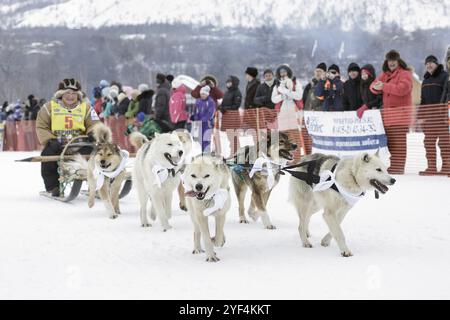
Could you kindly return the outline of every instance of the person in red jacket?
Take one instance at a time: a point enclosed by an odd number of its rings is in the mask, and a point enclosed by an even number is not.
[[[403,174],[405,166],[407,150],[407,142],[406,137],[413,118],[412,89],[412,73],[397,51],[391,50],[386,55],[386,59],[384,62],[381,75],[371,84],[370,89],[374,94],[382,94],[383,100],[383,109],[382,116],[388,142],[388,147],[391,154],[391,165],[388,171],[392,174]]]
[[[218,85],[218,81],[215,76],[210,75],[206,75],[200,80],[200,84],[191,92],[191,96],[196,99],[200,99],[200,90],[205,86],[209,86],[210,88],[210,96],[214,101],[217,107],[219,105],[218,100],[222,99],[224,95],[224,93],[219,89]]]
[[[187,89],[185,85],[175,79],[172,84],[173,91],[169,103],[169,109],[171,122],[175,124],[175,129],[183,129],[186,127],[186,123],[188,119],[188,115],[186,109],[186,96]]]

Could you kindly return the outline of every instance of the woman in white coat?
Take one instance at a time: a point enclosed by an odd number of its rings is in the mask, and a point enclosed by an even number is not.
[[[293,76],[292,71],[288,65],[284,64],[278,67],[276,71],[276,75],[278,83],[274,88],[272,92],[272,101],[275,105],[275,108],[279,111],[278,116],[278,130],[282,131],[293,130],[298,130],[298,115],[299,107],[302,97],[302,86]]]

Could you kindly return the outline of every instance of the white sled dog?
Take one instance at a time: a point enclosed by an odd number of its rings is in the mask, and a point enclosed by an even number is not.
[[[334,156],[328,156],[321,154],[314,154],[304,157],[301,162],[307,165],[294,169],[297,172],[304,172],[308,178],[321,176],[318,183],[308,183],[303,179],[299,179],[293,176],[290,177],[289,198],[296,209],[299,217],[299,225],[298,230],[304,247],[311,248],[312,246],[308,239],[310,235],[308,225],[312,215],[323,208],[323,217],[329,228],[329,232],[321,239],[321,246],[328,247],[333,237],[336,241],[343,257],[353,256],[346,243],[344,235],[340,225],[347,213],[358,200],[363,196],[366,191],[374,189],[384,194],[388,191],[387,185],[393,185],[396,180],[389,175],[385,166],[378,156],[378,151],[375,155],[363,154],[353,157],[340,159]]]
[[[217,262],[219,259],[214,251],[213,246],[222,247],[225,242],[224,228],[226,212],[230,209],[230,202],[229,183],[230,173],[228,167],[223,163],[222,159],[218,159],[210,156],[199,156],[194,159],[192,163],[187,165],[183,177],[183,184],[186,190],[186,204],[194,226],[194,247],[193,254],[197,254],[203,252],[200,241],[202,237],[206,253],[208,262]],[[215,220],[215,235],[212,239],[209,231],[208,220],[208,216],[214,216]]]
[[[160,221],[164,231],[170,230],[169,218],[171,218],[172,198],[174,190],[179,186],[181,173],[184,167],[185,154],[190,153],[191,139],[190,134],[183,132],[176,132],[160,134],[156,133],[154,138],[149,140],[142,134],[136,131],[130,135],[130,141],[132,145],[139,149],[137,153],[132,173],[133,179],[133,184],[137,189],[140,205],[140,218],[142,227],[150,227],[147,214],[147,206],[149,199],[151,203],[150,216],[153,221],[157,216]]]
[[[87,181],[89,189],[88,205],[91,209],[94,205],[97,190],[99,194],[110,214],[111,219],[117,218],[120,213],[119,202],[119,195],[122,182],[127,178],[126,166],[129,155],[127,151],[121,150],[117,145],[112,143],[112,133],[110,129],[102,123],[97,123],[93,129],[93,133],[96,143],[90,157],[88,162],[80,156],[76,161],[87,170]]]

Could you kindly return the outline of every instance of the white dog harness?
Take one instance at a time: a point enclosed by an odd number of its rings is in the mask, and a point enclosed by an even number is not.
[[[229,196],[229,194],[228,190],[224,189],[219,189],[209,197],[206,199],[209,201],[213,200],[214,203],[212,207],[203,210],[203,215],[208,216],[212,215],[223,208]]]
[[[99,167],[96,163],[94,168],[93,173],[96,179],[96,191],[100,189],[103,185],[105,180],[105,176],[111,179],[113,179],[117,177],[127,166],[129,158],[129,153],[125,150],[121,150],[120,152],[122,156],[122,159],[118,167],[113,171],[106,171],[100,167]]]
[[[256,159],[254,164],[250,172],[249,173],[249,177],[252,178],[255,173],[258,172],[267,172],[267,186],[270,191],[273,187],[275,183],[275,179],[273,169],[273,164],[277,166],[278,167],[283,167],[287,164],[287,160],[283,160],[282,163],[278,163],[270,159],[265,155],[263,154],[262,156]],[[263,168],[265,164],[266,168]]]
[[[152,171],[154,175],[155,179],[154,184],[161,188],[163,183],[168,179],[169,175],[169,172],[174,178],[175,176],[175,171],[173,167],[166,167],[158,164],[154,164],[152,168]]]

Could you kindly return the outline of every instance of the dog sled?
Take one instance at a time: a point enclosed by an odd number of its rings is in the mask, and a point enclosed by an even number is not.
[[[87,173],[85,169],[79,168],[73,165],[73,161],[78,157],[77,152],[84,147],[89,147],[93,148],[93,143],[82,141],[88,137],[86,136],[79,136],[72,139],[64,148],[60,155],[50,156],[38,156],[17,160],[17,162],[52,162],[56,161],[58,165],[59,181],[60,197],[54,196],[44,191],[40,192],[40,196],[63,202],[69,202],[77,198],[80,194],[84,195],[88,194],[87,190],[82,190],[83,181],[87,181]],[[131,173],[127,173],[127,177],[122,186],[120,191],[119,198],[123,198],[128,195],[132,187]],[[80,155],[88,160],[90,155]]]

